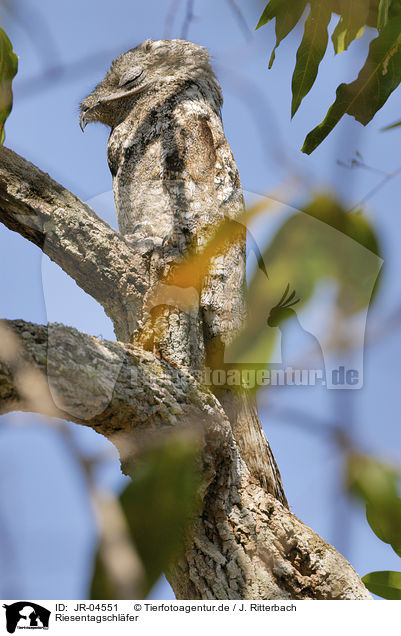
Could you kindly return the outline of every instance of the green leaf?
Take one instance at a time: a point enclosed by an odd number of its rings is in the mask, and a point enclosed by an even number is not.
[[[380,32],[388,22],[389,12],[389,7],[391,3],[391,0],[380,0],[378,8],[378,12],[377,27]]]
[[[369,590],[371,592],[383,598],[390,600],[401,600],[401,572],[391,571],[375,571],[377,572],[372,572],[362,577],[362,581]]]
[[[367,504],[366,509],[366,514],[368,522],[373,531],[380,540],[391,545],[396,553],[398,554],[401,548],[401,500],[397,497],[390,497],[390,498]]]
[[[399,475],[393,467],[381,462],[377,461],[371,457],[359,453],[351,452],[347,459],[347,480],[349,489],[369,504],[378,505],[384,505],[388,501],[394,502],[397,497],[397,486]]]
[[[380,540],[391,545],[394,551],[401,557],[401,500],[398,496],[397,488],[400,475],[393,467],[377,461],[370,457],[356,453],[350,453],[347,462],[347,476],[348,486],[351,491],[367,502],[366,511],[367,520],[372,530]]]
[[[276,42],[270,57],[269,68],[271,68],[275,58],[275,52],[280,43],[292,30],[300,20],[307,4],[307,0],[293,0],[289,4],[287,0],[271,0],[265,8],[259,21],[256,29],[262,26],[275,18],[276,22],[275,26]]]
[[[255,30],[263,26],[267,23],[273,19],[281,12],[282,12],[285,4],[285,0],[270,0],[266,6],[260,18]]]
[[[332,40],[336,54],[340,53],[346,50],[352,41],[362,35],[369,11],[369,0],[340,0],[341,17],[332,35]]]
[[[293,97],[291,111],[291,117],[293,117],[306,94],[309,92],[316,78],[319,65],[323,57],[327,47],[328,37],[327,29],[331,18],[331,8],[329,3],[314,1],[311,5],[311,11],[305,23],[304,35],[296,56],[296,63],[292,79],[292,91]]]
[[[322,142],[345,114],[353,115],[356,120],[365,125],[369,122],[399,84],[401,80],[401,14],[387,23],[383,30],[376,39],[371,42],[367,59],[356,80],[350,84],[342,84],[337,88],[335,101],[330,108],[323,122],[308,134],[303,145],[302,151],[309,155]]]
[[[401,559],[401,544],[396,544],[398,545],[392,544],[391,545],[391,546],[394,551]]]
[[[389,3],[389,9],[388,13],[389,17],[390,20],[395,17],[401,14],[401,0],[391,0]]]
[[[4,143],[5,134],[4,129],[4,124],[12,109],[13,98],[11,86],[12,85],[12,81],[18,70],[18,59],[13,51],[11,43],[4,31],[0,27],[0,146]]]

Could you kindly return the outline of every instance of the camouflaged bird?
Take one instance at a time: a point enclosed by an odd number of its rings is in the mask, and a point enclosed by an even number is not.
[[[81,104],[80,124],[83,130],[88,122],[100,122],[112,128],[108,144],[108,162],[113,178],[114,197],[120,231],[131,243],[134,249],[143,249],[143,244],[150,245],[150,252],[163,253],[157,264],[151,267],[149,286],[153,285],[156,276],[165,276],[169,263],[180,258],[185,251],[196,253],[202,250],[215,229],[226,219],[236,220],[243,211],[243,197],[236,164],[224,133],[221,116],[222,94],[205,49],[190,42],[181,40],[148,40],[116,58],[104,78]],[[244,321],[245,247],[245,228],[241,227],[236,239],[227,241],[225,248],[212,258],[211,266],[199,284],[194,273],[194,283],[199,299],[198,307],[167,356],[177,364],[194,368],[206,363],[216,365],[222,364],[225,348]],[[185,341],[197,321],[202,343]],[[166,315],[171,322],[173,302],[164,301],[164,307],[170,305]],[[158,348],[163,350],[163,335],[159,336]]]

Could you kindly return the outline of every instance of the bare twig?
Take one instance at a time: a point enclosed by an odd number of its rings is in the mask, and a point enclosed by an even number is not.
[[[336,164],[347,169],[361,168],[373,173],[378,174],[382,176],[384,175],[388,175],[388,172],[374,167],[367,164],[362,160],[358,158],[353,158],[347,163],[338,159]]]
[[[110,493],[105,493],[92,488],[91,497],[100,531],[99,554],[108,577],[112,583],[118,597],[122,599],[137,599],[142,598],[145,587],[145,570],[137,550],[129,533],[129,527],[122,507],[117,497]]]
[[[194,7],[194,0],[187,0],[186,10],[186,14],[184,20],[182,28],[181,37],[182,39],[186,40],[188,36],[190,24],[194,20],[195,16],[193,11]]]
[[[96,469],[105,458],[105,453],[89,458],[82,453],[68,425],[62,421],[54,421],[49,424],[62,435],[65,444],[80,465],[86,480],[88,492],[96,520],[99,533],[98,549],[100,558],[109,580],[113,585],[117,597],[124,599],[141,598],[145,587],[145,570],[129,531],[128,524],[121,504],[117,496],[112,492],[101,489],[96,485],[95,475]]]
[[[386,174],[384,178],[375,186],[363,197],[347,211],[349,213],[359,209],[362,206],[387,184],[390,181],[396,177],[401,173],[401,166],[395,170],[391,172]]]
[[[133,47],[132,40],[120,46],[116,49],[104,49],[78,59],[67,64],[57,63],[47,67],[44,71],[29,78],[19,81],[18,74],[14,85],[15,96],[19,99],[29,97],[50,88],[54,88],[55,83],[59,82],[74,81],[79,77],[90,75],[93,70],[105,64],[107,64],[123,50],[127,50]]]
[[[34,11],[29,3],[25,1],[22,7],[19,1],[14,0],[6,2],[3,0],[3,5],[7,12],[13,20],[23,28],[32,42],[42,60],[43,66],[46,67],[49,60],[53,60],[53,64],[59,64],[61,59],[57,42],[53,36],[52,30],[48,28],[46,21],[37,6]]]
[[[168,40],[171,36],[174,19],[175,19],[179,4],[180,4],[181,0],[172,0],[166,17],[164,28],[164,32],[163,37]]]
[[[238,23],[239,27],[243,34],[246,40],[249,41],[252,37],[252,33],[248,26],[241,10],[239,6],[235,0],[226,0],[235,17]]]

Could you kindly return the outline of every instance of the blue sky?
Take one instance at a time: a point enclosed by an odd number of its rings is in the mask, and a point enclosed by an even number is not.
[[[371,33],[351,45],[350,51],[334,59],[330,48],[321,66],[317,82],[294,118],[290,121],[291,77],[299,31],[280,44],[272,71],[267,71],[267,61],[274,42],[274,27],[270,25],[253,33],[264,3],[255,0],[239,1],[251,34],[246,39],[226,0],[195,0],[195,19],[190,25],[187,38],[209,49],[224,95],[223,120],[226,134],[234,152],[243,186],[251,195],[268,193],[286,177],[294,165],[316,189],[333,188],[349,207],[359,202],[383,176],[364,169],[346,169],[336,162],[349,162],[358,150],[367,165],[387,173],[399,168],[400,131],[380,133],[380,128],[400,118],[400,94],[396,91],[366,129],[347,116],[310,158],[299,151],[306,133],[322,120],[340,82],[354,79],[362,62]],[[19,57],[19,72],[15,82],[13,111],[6,127],[6,145],[24,156],[94,207],[110,224],[116,225],[110,193],[111,179],[106,160],[107,128],[89,125],[83,136],[78,124],[78,104],[100,80],[114,57],[148,38],[181,37],[186,3],[182,0],[172,25],[166,21],[171,3],[163,0],[115,0],[112,6],[103,0],[41,0],[40,5],[32,0],[18,0],[15,19],[3,12],[5,27]],[[341,484],[341,458],[322,433],[308,433],[300,418],[279,415],[284,409],[302,412],[304,419],[321,423],[344,419],[361,449],[394,462],[400,462],[399,386],[400,324],[395,324],[365,349],[365,383],[360,391],[339,391],[281,388],[259,394],[260,415],[278,461],[292,511],[301,519],[344,553],[361,575],[372,570],[399,569],[399,560],[389,547],[379,542],[369,529],[361,507],[345,500]],[[55,431],[39,418],[17,413],[0,419],[0,534],[0,598],[82,598],[86,596],[95,534],[95,530],[80,468]],[[56,321],[72,325],[88,333],[114,339],[111,324],[100,307],[33,246],[18,235],[0,227],[2,317],[24,319],[42,323]],[[384,261],[382,286],[368,317],[368,329],[377,330],[397,307],[401,284],[401,261],[400,177],[391,180],[369,200],[366,211],[381,241]],[[94,454],[105,448],[110,454],[98,474],[101,485],[118,490],[124,484],[113,447],[96,433],[71,424],[74,438],[84,453]],[[171,599],[171,590],[163,582],[152,596]],[[53,74],[44,82],[42,73],[53,68]],[[56,75],[60,66],[66,69],[63,75]]]

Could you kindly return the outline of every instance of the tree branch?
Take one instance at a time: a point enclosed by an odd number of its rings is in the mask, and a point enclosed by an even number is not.
[[[122,236],[96,215],[91,208],[32,164],[5,147],[0,147],[0,220],[10,229],[19,233],[36,245],[76,281],[79,286],[99,302],[113,322],[117,338],[126,342],[136,326],[142,305],[143,286],[143,258],[134,253]]]
[[[286,507],[277,468],[261,429],[254,405],[244,396],[234,394],[217,397],[199,385],[191,374],[140,348],[118,342],[104,341],[58,324],[47,327],[16,320],[2,322],[22,343],[14,355],[4,350],[4,341],[0,342],[0,413],[27,409],[43,412],[39,400],[28,399],[30,376],[26,372],[33,368],[45,375],[49,388],[44,412],[89,426],[113,440],[120,452],[126,469],[145,435],[165,433],[178,427],[194,428],[203,442],[201,459],[204,484],[203,508],[186,546],[185,555],[168,574],[178,598],[255,599],[365,599],[371,597],[348,562],[334,549],[298,520]],[[123,238],[95,215],[92,210],[34,166],[4,147],[0,151],[0,210],[2,223],[35,243],[84,289],[100,302],[114,322],[119,340],[127,340],[142,309],[143,296],[146,289],[146,254],[135,254]]]
[[[185,557],[167,574],[178,599],[202,599],[206,598],[227,599],[370,600],[371,596],[352,567],[340,553],[295,517],[281,502],[261,488],[242,466],[234,463],[230,477],[223,470],[219,472],[207,495],[202,516],[195,528],[194,537],[187,547]]]
[[[0,413],[4,414],[16,410],[37,412],[57,416],[79,424],[89,426],[112,440],[120,451],[123,460],[128,463],[144,435],[156,434],[181,425],[187,429],[192,427],[204,437],[209,477],[215,470],[215,465],[228,457],[228,448],[234,444],[229,424],[219,403],[213,395],[199,386],[189,374],[171,366],[150,353],[122,343],[103,340],[81,333],[75,329],[58,324],[38,325],[20,320],[1,320],[0,325],[9,329],[19,338],[22,344],[16,362],[0,361]],[[24,399],[15,380],[16,371],[30,366],[40,371],[47,379],[50,392],[48,402],[32,406],[32,402]],[[50,413],[49,402],[54,405],[54,411]]]
[[[81,333],[73,328],[55,324],[47,327],[16,320],[0,322],[0,328],[10,328],[24,346],[19,347],[17,357],[6,354],[7,364],[0,363],[0,413],[28,408],[13,377],[24,368],[33,367],[46,375],[55,407],[54,414],[91,427],[113,439],[128,461],[132,459],[132,445],[141,441],[141,434],[160,432],[182,425],[187,429],[191,425],[203,432],[204,442],[202,474],[205,480],[205,495],[203,512],[196,524],[184,556],[168,574],[179,598],[205,598],[212,593],[212,598],[327,599],[366,599],[371,598],[355,571],[339,553],[298,520],[281,502],[265,491],[250,474],[239,454],[228,422],[216,398],[198,386],[190,375],[170,366],[153,355],[123,344],[104,341]]]

